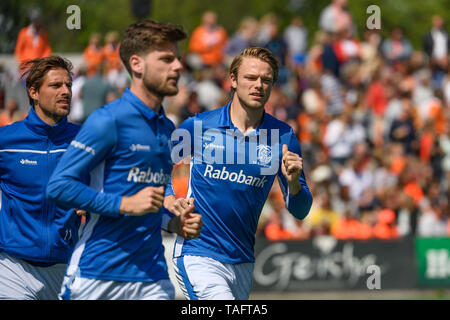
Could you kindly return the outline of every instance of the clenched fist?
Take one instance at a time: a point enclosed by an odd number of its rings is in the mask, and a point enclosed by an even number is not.
[[[282,149],[282,160],[281,167],[283,175],[286,177],[289,186],[289,190],[291,194],[295,194],[299,192],[301,188],[301,186],[299,182],[299,178],[302,172],[303,168],[303,160],[298,154],[288,151],[288,148],[286,144],[283,144]]]
[[[135,216],[140,216],[145,214],[154,212],[158,212],[162,205],[164,200],[164,186],[156,187],[151,187],[151,186],[143,189],[131,196],[126,196],[122,197],[120,208],[120,214],[129,214]]]
[[[199,237],[203,224],[201,215],[193,212],[195,207],[194,206],[194,198],[186,199],[180,198],[172,201],[168,206],[168,210],[169,210],[176,215],[169,223],[168,227],[169,231],[174,232],[183,237],[187,239],[191,239]]]

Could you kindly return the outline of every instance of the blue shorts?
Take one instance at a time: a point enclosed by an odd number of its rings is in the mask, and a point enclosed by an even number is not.
[[[252,288],[253,270],[254,263],[227,264],[208,257],[184,255],[173,259],[176,277],[180,287],[186,299],[195,300],[248,300]]]

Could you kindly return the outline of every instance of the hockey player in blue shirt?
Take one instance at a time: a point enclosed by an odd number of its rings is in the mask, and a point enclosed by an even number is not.
[[[48,180],[56,165],[68,146],[79,130],[79,126],[67,121],[71,103],[72,65],[69,61],[58,56],[51,56],[28,61],[24,64],[27,93],[32,106],[26,119],[0,128],[0,299],[33,300],[37,299],[48,300],[58,299],[58,295],[70,255],[78,238],[81,218],[75,214],[73,207],[56,206],[54,202],[47,200],[45,193]]]
[[[201,215],[192,213],[193,205],[178,216],[171,214],[162,207],[165,186],[169,180],[172,169],[169,140],[175,125],[165,116],[161,103],[164,97],[178,93],[177,83],[182,67],[178,53],[177,42],[185,38],[186,34],[180,28],[173,25],[145,20],[131,25],[127,29],[120,47],[121,59],[131,76],[130,89],[126,89],[122,97],[94,111],[85,122],[50,179],[47,191],[50,198],[62,204],[74,206],[86,210],[89,214],[85,227],[72,255],[61,290],[61,299],[174,299],[174,288],[169,280],[162,242],[161,228],[188,238],[198,237],[201,229]],[[90,173],[90,186],[81,182],[80,177],[86,172]]]
[[[255,234],[260,214],[274,180],[278,177],[286,202],[286,206],[292,215],[301,220],[309,213],[312,202],[312,197],[305,180],[299,143],[293,131],[289,126],[266,113],[264,107],[278,74],[277,60],[268,49],[250,46],[234,58],[230,68],[233,99],[224,107],[199,114],[183,122],[173,135],[173,160],[177,161],[187,156],[190,160],[190,173],[187,199],[176,199],[170,184],[166,191],[165,203],[174,213],[185,211],[194,199],[196,209],[202,216],[204,225],[200,237],[192,240],[178,237],[174,249],[174,267],[180,287],[187,299],[248,299],[252,285]]]

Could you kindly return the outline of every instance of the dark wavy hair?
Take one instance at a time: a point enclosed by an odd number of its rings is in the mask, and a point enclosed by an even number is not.
[[[73,75],[72,71],[73,67],[72,63],[68,60],[59,56],[55,55],[31,60],[25,62],[20,65],[20,70],[22,73],[21,78],[26,78],[26,87],[29,100],[30,104],[34,107],[34,100],[30,96],[28,92],[30,88],[34,88],[35,90],[39,90],[42,85],[45,76],[49,71],[53,69],[57,69],[61,68],[67,71],[71,80],[72,80]]]

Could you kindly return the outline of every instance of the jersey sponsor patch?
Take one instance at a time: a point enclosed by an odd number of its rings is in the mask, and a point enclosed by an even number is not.
[[[132,167],[129,171],[127,179],[128,182],[143,183],[149,183],[164,184],[164,185],[168,183],[170,178],[170,174],[165,174],[162,169],[158,172],[152,172],[151,168],[146,169],[142,169],[138,167]]]
[[[207,164],[204,173],[204,177],[221,180],[226,180],[242,184],[263,188],[268,179],[264,175],[262,178],[244,174],[243,170],[240,170],[239,173],[231,171],[231,172],[227,170],[226,166],[223,166],[222,169],[216,169],[211,165]]]

